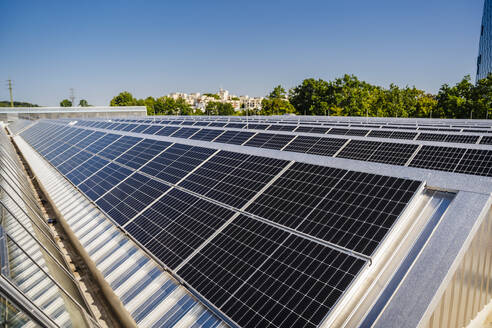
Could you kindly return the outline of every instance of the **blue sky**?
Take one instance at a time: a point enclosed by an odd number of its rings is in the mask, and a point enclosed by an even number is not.
[[[191,92],[214,92],[223,87],[238,95],[263,96],[279,83],[289,89],[309,77],[332,79],[349,72],[371,83],[387,86],[392,82],[402,86],[411,85],[435,93],[443,83],[455,83],[467,74],[475,75],[483,0],[393,0],[255,1],[153,1],[149,0],[49,1],[0,0],[0,80],[14,79],[14,99],[46,105],[56,105],[69,94],[69,88],[75,88],[76,98],[84,98],[94,105],[107,105],[112,97],[122,90],[128,90],[138,97],[161,96],[174,91]],[[1,82],[0,99],[8,99],[7,82]]]

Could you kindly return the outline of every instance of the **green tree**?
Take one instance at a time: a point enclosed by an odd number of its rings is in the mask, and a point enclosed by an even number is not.
[[[87,100],[83,99],[82,98],[79,102],[79,106],[82,107],[88,107],[90,106]]]
[[[296,111],[293,105],[289,101],[286,96],[286,91],[282,86],[278,85],[273,90],[267,97],[267,98],[262,100],[262,107],[260,113],[262,115],[280,115],[292,113],[295,113]]]
[[[113,98],[110,102],[110,106],[136,106],[137,104],[137,99],[135,99],[131,93],[126,91],[123,91],[118,95]]]
[[[61,107],[72,107],[72,102],[70,100],[66,99],[65,99],[61,101],[60,104]]]
[[[208,102],[205,109],[205,113],[209,115],[219,115],[224,116],[235,115],[236,113],[232,105],[233,104],[228,103],[216,102]]]

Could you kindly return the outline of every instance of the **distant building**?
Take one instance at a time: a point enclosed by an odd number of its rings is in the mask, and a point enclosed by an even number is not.
[[[229,93],[229,91],[224,89],[220,88],[218,94],[217,92],[218,99],[214,97],[208,96],[198,93],[193,93],[189,94],[178,92],[171,93],[167,96],[174,99],[182,98],[190,105],[194,108],[199,109],[203,111],[206,107],[209,102],[217,102],[230,103],[236,111],[243,109],[252,110],[257,110],[261,109],[261,102],[265,98],[261,97],[237,96]]]
[[[477,61],[477,81],[486,77],[492,72],[492,0],[485,0],[484,7],[481,29],[480,41],[479,50],[479,55]]]

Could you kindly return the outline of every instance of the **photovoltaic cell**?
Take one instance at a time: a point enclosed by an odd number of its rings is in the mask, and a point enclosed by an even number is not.
[[[226,204],[240,208],[244,205],[279,172],[287,165],[287,161],[225,151],[221,151],[215,155],[179,184],[182,187]]]
[[[368,137],[381,138],[390,138],[392,133],[393,133],[392,131],[384,130],[371,130],[369,134],[368,133]]]
[[[156,125],[147,125],[147,128],[141,131],[141,133],[150,134],[154,134],[165,127],[162,126]]]
[[[235,212],[192,195],[185,192],[173,189],[131,222],[124,227],[130,234],[168,267],[174,269],[231,217]]]
[[[424,145],[418,152],[414,158],[411,162],[409,166],[430,169],[448,171],[454,171],[458,163],[459,163],[465,152],[465,149],[461,148],[444,147],[434,146],[430,146]]]
[[[184,266],[177,272],[184,280],[241,327],[317,327],[328,313],[364,266],[364,261],[258,221],[240,215]]]
[[[112,134],[103,134],[103,136],[98,138],[92,138],[95,139],[89,143],[87,141],[85,147],[84,145],[76,144],[76,146],[83,148],[88,151],[94,153],[94,154],[99,152],[115,141],[119,139],[121,137],[120,135]],[[91,136],[88,137],[91,138]]]
[[[216,151],[215,150],[207,148],[189,146],[187,145],[175,144],[159,155],[153,160],[140,169],[141,171],[163,180],[170,183],[177,183],[182,178]]]

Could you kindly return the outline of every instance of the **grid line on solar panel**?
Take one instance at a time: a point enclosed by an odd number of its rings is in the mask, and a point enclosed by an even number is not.
[[[215,152],[216,150],[208,148],[197,147],[179,144],[174,144],[156,157],[140,169],[141,171],[170,183],[176,183]]]
[[[287,165],[287,161],[270,158],[224,151],[220,151],[185,179],[179,183],[179,186],[202,195],[240,209],[244,205],[276,175]]]
[[[467,149],[461,160],[455,168],[454,172],[468,174],[486,176],[492,176],[492,151],[490,150],[471,149]]]
[[[298,126],[292,125],[279,125],[271,124],[267,129],[267,130],[272,131],[293,131]]]
[[[303,126],[299,126],[293,131],[297,132],[312,133],[325,134],[329,129],[330,128],[320,127],[315,127]]]
[[[230,144],[241,145],[253,136],[256,134],[252,132],[234,131],[228,130],[212,141],[215,142]]]
[[[290,327],[294,326],[315,327],[320,324],[323,319],[364,266],[365,261],[340,252],[247,217],[242,215],[235,219],[219,234],[176,272],[196,290],[241,327]]]
[[[457,148],[436,146],[432,146],[424,145],[418,152],[408,166],[414,167],[447,171],[453,171],[456,167],[465,153],[465,149],[461,148]]]
[[[169,186],[136,172],[121,181],[96,200],[96,204],[108,214],[115,221],[122,226],[170,188]]]
[[[234,215],[233,211],[193,195],[176,189],[173,189],[165,195],[124,227],[133,237],[167,266],[173,270],[205,241],[218,229]]]

